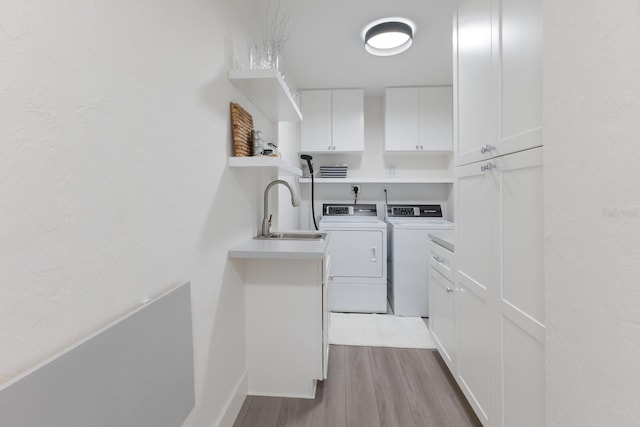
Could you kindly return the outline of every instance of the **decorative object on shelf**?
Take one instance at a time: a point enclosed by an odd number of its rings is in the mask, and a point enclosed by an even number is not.
[[[250,65],[250,69],[273,69],[280,70],[281,64],[280,54],[284,45],[290,36],[287,28],[290,20],[290,12],[281,10],[281,4],[280,0],[276,1],[272,9],[272,1],[268,0],[266,4],[266,9],[264,15],[264,21],[258,18],[260,26],[263,31],[263,38],[260,44],[255,43],[249,47]]]
[[[262,136],[262,131],[258,130],[253,130],[251,133],[252,142],[253,146],[253,155],[258,155],[263,154],[263,151],[266,147],[266,142]]]
[[[263,151],[263,155],[266,155],[274,157],[278,157],[280,156],[277,145],[273,143],[269,142],[267,144],[267,148]]]
[[[252,142],[253,120],[252,116],[238,104],[231,102],[230,105],[233,141],[234,153],[234,157],[247,157],[252,156],[253,152],[252,148],[253,146]]]
[[[336,165],[334,166],[320,166],[319,170],[320,172],[320,178],[346,178],[347,174],[348,166],[346,165]]]

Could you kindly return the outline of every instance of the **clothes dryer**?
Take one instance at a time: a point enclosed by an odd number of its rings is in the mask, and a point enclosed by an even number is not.
[[[377,208],[375,204],[324,204],[322,217],[318,229],[331,233],[328,250],[330,258],[331,270],[328,285],[330,311],[339,312],[387,313],[387,282],[386,269],[387,224],[377,218]]]

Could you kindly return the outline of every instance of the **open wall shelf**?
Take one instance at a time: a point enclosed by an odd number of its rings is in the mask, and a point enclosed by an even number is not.
[[[278,70],[274,69],[261,69],[257,70],[229,70],[229,80],[271,121],[281,121],[300,122],[302,119],[302,114]]]
[[[230,167],[239,168],[250,168],[257,169],[268,168],[277,169],[279,173],[282,172],[297,176],[303,175],[301,169],[293,166],[278,157],[256,156],[251,157],[230,157],[228,163]]]
[[[450,184],[454,183],[454,178],[400,178],[394,177],[372,178],[363,178],[351,177],[349,178],[314,178],[314,182],[317,184]],[[308,178],[300,178],[299,183],[310,183],[312,179]]]

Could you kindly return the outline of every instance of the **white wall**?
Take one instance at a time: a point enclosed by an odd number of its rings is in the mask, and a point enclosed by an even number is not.
[[[298,154],[298,133],[299,125],[295,122],[279,122],[277,125],[277,134],[278,148],[282,158],[291,165],[299,167],[300,161]],[[282,185],[278,185],[277,200],[278,200],[277,215],[277,222],[271,230],[296,230],[300,228],[300,207],[293,207],[289,190]],[[288,182],[296,193],[298,198],[300,198],[300,189],[296,177],[290,174],[278,176]]]
[[[129,2],[8,1],[0,3],[0,301],[0,383],[12,377],[171,286],[192,280],[193,298],[197,405],[186,426],[213,426],[245,373],[243,289],[238,266],[227,260],[227,248],[256,234],[264,178],[225,167],[230,151],[229,101],[238,101],[254,115],[257,126],[267,130],[271,126],[226,79],[225,46],[231,38],[247,36],[243,29],[253,24],[253,12],[243,8],[243,2],[217,0],[151,1]]]
[[[548,426],[640,426],[640,281],[640,2],[633,0],[607,2],[570,0],[572,1],[544,1],[544,111],[546,314],[547,322],[546,355],[546,401]]]

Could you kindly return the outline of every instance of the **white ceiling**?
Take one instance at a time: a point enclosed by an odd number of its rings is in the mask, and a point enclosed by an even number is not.
[[[381,93],[383,88],[393,86],[443,85],[452,83],[452,17],[456,0],[280,0],[280,9],[290,14],[289,32],[290,36],[283,49],[283,60],[286,74],[298,89],[325,88],[364,88],[369,93]],[[367,24],[377,19],[395,16],[404,17],[417,23],[413,45],[408,51],[392,57],[379,57],[366,53],[363,47],[362,30]],[[264,11],[269,0],[252,0]],[[273,11],[279,0],[270,0],[270,7]]]

